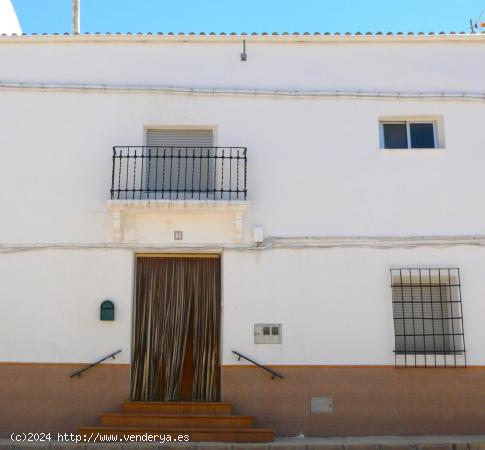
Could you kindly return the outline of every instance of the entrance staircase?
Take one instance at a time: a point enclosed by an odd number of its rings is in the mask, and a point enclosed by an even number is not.
[[[81,427],[79,433],[87,440],[99,442],[117,438],[121,441],[131,439],[135,442],[145,442],[140,438],[150,436],[155,437],[152,442],[160,442],[161,438],[154,435],[165,436],[165,441],[202,442],[273,442],[274,434],[273,430],[253,428],[253,418],[249,416],[233,415],[231,411],[231,404],[222,402],[129,402],[123,404],[122,413],[107,413],[102,415],[100,426]]]

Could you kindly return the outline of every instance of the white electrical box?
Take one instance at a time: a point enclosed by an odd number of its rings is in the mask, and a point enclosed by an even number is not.
[[[266,323],[264,324],[254,324],[254,344],[281,344],[282,340],[282,324],[275,323],[271,324]]]

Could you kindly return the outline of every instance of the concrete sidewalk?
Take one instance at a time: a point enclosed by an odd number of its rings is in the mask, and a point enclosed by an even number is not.
[[[385,436],[351,437],[313,438],[298,437],[292,438],[277,438],[274,442],[266,444],[220,443],[138,443],[110,443],[81,444],[54,442],[48,443],[13,443],[8,439],[0,439],[0,450],[9,450],[24,449],[37,450],[54,449],[58,450],[67,449],[86,450],[101,448],[105,450],[145,449],[182,450],[270,450],[274,449],[283,450],[485,450],[485,436]]]

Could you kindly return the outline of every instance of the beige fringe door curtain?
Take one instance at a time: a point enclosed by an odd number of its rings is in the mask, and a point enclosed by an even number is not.
[[[131,381],[131,399],[139,401],[178,401],[182,380],[183,364],[189,336],[193,338],[193,364],[192,401],[217,401],[219,397],[219,340],[220,318],[220,258],[194,257],[138,257],[136,269],[136,288],[133,319],[133,331]],[[188,333],[191,325],[193,333]]]

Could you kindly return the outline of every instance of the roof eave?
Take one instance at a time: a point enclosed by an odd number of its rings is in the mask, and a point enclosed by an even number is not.
[[[481,42],[485,40],[485,33],[469,34],[463,32],[459,33],[442,33],[397,33],[355,34],[345,33],[341,34],[319,33],[284,33],[278,34],[274,33],[248,34],[222,33],[218,34],[214,33],[199,34],[191,33],[186,34],[178,33],[128,33],[124,34],[120,33],[88,33],[75,35],[67,33],[61,34],[0,35],[0,43],[88,43],[163,42],[239,42],[244,39],[249,42],[302,43],[369,42],[432,42],[455,41]]]

